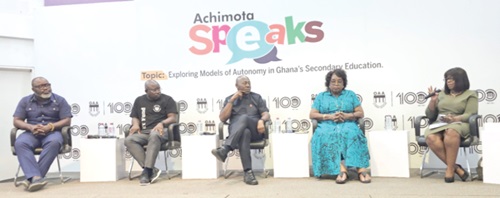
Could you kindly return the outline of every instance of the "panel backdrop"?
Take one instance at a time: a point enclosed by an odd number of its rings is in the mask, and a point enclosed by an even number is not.
[[[438,2],[429,0],[415,2],[390,0],[326,1],[321,0],[280,2],[259,0],[253,1],[190,1],[137,0],[132,1],[40,7],[36,12],[35,23],[36,75],[47,77],[53,85],[53,91],[66,97],[72,106],[74,146],[72,153],[62,157],[65,170],[79,171],[79,137],[97,133],[98,123],[113,123],[121,137],[123,128],[130,123],[129,115],[134,99],[144,93],[144,79],[155,79],[160,82],[163,93],[170,95],[181,104],[181,135],[196,135],[199,130],[197,123],[202,122],[204,131],[215,131],[219,122],[218,115],[224,98],[236,91],[235,80],[238,75],[246,75],[251,79],[253,91],[261,94],[266,100],[273,120],[279,118],[281,123],[290,118],[296,131],[313,133],[308,115],[315,95],[324,90],[325,74],[332,69],[341,68],[347,70],[348,80],[347,88],[357,93],[365,112],[367,131],[384,130],[384,116],[391,115],[398,130],[407,130],[411,133],[409,148],[412,169],[419,167],[424,149],[417,146],[414,139],[413,121],[416,115],[422,115],[428,102],[424,97],[429,86],[444,87],[443,74],[448,68],[461,67],[468,71],[472,89],[479,90],[479,113],[483,115],[482,122],[499,122],[500,110],[497,104],[497,91],[500,87],[497,81],[500,47],[500,1],[447,0]],[[169,152],[173,169],[181,169],[182,150]],[[481,152],[481,146],[475,146],[471,152],[477,157]],[[444,167],[434,158],[429,161],[431,166]],[[266,165],[272,168],[272,157],[268,152]],[[232,163],[233,168],[239,168],[239,163]],[[255,153],[256,160],[263,157]],[[238,159],[237,152],[232,160]]]

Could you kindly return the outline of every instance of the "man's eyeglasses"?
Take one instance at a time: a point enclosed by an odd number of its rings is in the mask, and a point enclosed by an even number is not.
[[[38,86],[33,86],[33,87],[38,89],[51,87],[51,84],[49,83],[45,83],[47,84],[36,85]]]

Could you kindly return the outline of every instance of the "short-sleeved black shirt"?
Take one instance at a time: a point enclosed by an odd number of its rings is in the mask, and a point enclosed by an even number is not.
[[[167,95],[163,94],[156,100],[150,100],[145,93],[144,95],[137,97],[135,101],[131,112],[130,117],[139,119],[141,126],[141,130],[149,129],[153,129],[157,124],[166,119],[169,113],[178,113],[177,110],[176,103],[173,98]]]

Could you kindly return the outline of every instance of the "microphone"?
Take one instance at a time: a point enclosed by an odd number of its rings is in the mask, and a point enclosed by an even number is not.
[[[427,99],[431,97],[436,95],[438,93],[442,91],[440,89],[436,89],[433,93],[431,93],[424,97],[424,99]]]

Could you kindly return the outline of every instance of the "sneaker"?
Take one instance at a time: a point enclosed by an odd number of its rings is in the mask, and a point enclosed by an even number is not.
[[[244,175],[244,182],[249,185],[257,185],[258,183],[258,181],[256,179],[252,170],[248,170],[250,171],[246,171]]]
[[[27,180],[25,180],[21,182],[17,182],[18,185],[21,185],[25,187],[25,189],[27,189],[31,183],[30,181],[26,179]]]
[[[30,184],[29,185],[27,189],[30,192],[34,192],[39,190],[43,188],[47,183],[47,181],[46,181],[42,178],[39,179],[34,181]]]
[[[156,168],[153,168],[151,179],[151,182],[149,183],[154,183],[159,177],[162,171],[155,167]]]
[[[150,184],[151,180],[147,172],[144,170],[141,175],[140,178],[140,184],[141,186],[145,186]]]
[[[219,160],[222,162],[226,162],[225,161],[227,157],[228,152],[224,147],[220,147],[216,149],[214,149],[211,151],[214,156]]]

